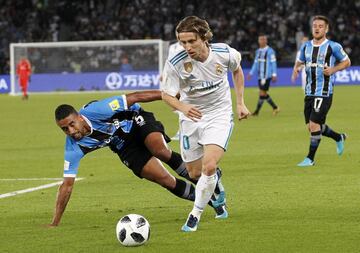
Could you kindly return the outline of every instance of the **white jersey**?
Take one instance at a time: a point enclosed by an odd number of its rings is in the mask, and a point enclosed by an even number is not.
[[[170,55],[166,62],[163,74],[164,78],[161,90],[172,96],[176,96],[180,91],[180,101],[185,103],[194,105],[200,110],[203,115],[202,119],[211,118],[220,114],[232,114],[232,104],[230,88],[227,76],[228,71],[234,71],[239,68],[241,60],[241,55],[238,51],[223,43],[216,43],[210,45],[209,55],[205,62],[197,61],[189,57],[185,50],[181,49]],[[180,113],[180,120],[190,120],[190,119]]]

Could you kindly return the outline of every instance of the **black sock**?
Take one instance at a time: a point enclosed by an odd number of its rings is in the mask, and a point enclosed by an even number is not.
[[[274,102],[270,96],[271,95],[267,95],[266,101],[271,105],[273,109],[277,109],[278,108],[276,104]]]
[[[190,178],[190,177],[187,170],[186,171],[186,166],[181,157],[181,155],[173,151],[170,159],[167,163],[178,175],[196,184],[198,180]]]
[[[257,106],[255,112],[255,113],[259,113],[260,110],[263,104],[266,99],[266,96],[259,96],[258,103],[257,101]]]
[[[307,156],[307,157],[313,161],[314,161],[314,157],[321,140],[321,131],[316,131],[318,132],[312,132],[311,135],[310,141],[309,152]]]
[[[324,124],[322,126],[322,135],[327,136],[325,137],[329,137],[331,138],[337,142],[341,140],[341,135],[338,133],[332,130],[328,125]]]
[[[176,151],[172,151],[170,159],[165,163],[167,164],[174,170],[176,170],[183,162],[183,161],[180,154],[175,152]]]
[[[183,181],[183,180],[176,178],[176,184],[175,188],[171,190],[169,188],[168,190],[178,197],[192,201],[196,200],[195,199],[195,188],[191,183]]]

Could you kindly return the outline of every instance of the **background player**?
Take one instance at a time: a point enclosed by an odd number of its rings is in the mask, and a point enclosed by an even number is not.
[[[276,55],[274,49],[268,46],[267,36],[262,34],[258,36],[259,49],[256,50],[255,55],[254,61],[251,69],[248,75],[247,74],[247,79],[250,80],[252,75],[256,72],[258,77],[259,97],[258,102],[255,111],[251,114],[257,117],[265,100],[272,106],[273,110],[273,114],[276,115],[280,110],[278,106],[274,102],[268,93],[271,81],[276,82],[277,78],[277,66]]]
[[[23,57],[22,57],[17,65],[16,69],[16,73],[18,77],[18,79],[19,85],[23,93],[22,99],[28,99],[28,95],[27,91],[28,87],[28,84],[30,80],[31,72],[31,65],[29,60]]]
[[[239,52],[225,44],[208,44],[212,37],[212,32],[207,22],[195,16],[189,16],[180,21],[176,28],[176,34],[177,38],[185,50],[182,50],[167,60],[163,74],[163,99],[173,108],[181,112],[180,117],[180,127],[181,135],[180,144],[182,156],[187,165],[190,176],[199,180],[196,186],[195,202],[186,222],[182,228],[183,231],[196,231],[202,213],[205,207],[214,191],[217,180],[216,168],[226,149],[233,128],[231,95],[227,75],[227,71],[232,71],[237,101],[238,120],[248,117],[249,112],[244,103],[243,95],[244,91],[244,76],[240,65],[241,57]],[[180,101],[176,96],[180,91]]]
[[[315,16],[312,21],[312,32],[313,40],[309,41],[302,45],[299,56],[293,70],[292,79],[296,79],[300,70],[301,65],[304,64],[307,78],[305,90],[304,109],[305,122],[311,135],[309,150],[308,154],[303,161],[298,164],[298,166],[310,166],[314,165],[314,157],[321,140],[322,135],[329,137],[336,141],[338,155],[342,155],[344,148],[344,142],[346,138],[346,134],[340,134],[332,130],[329,126],[325,124],[327,114],[331,106],[333,93],[334,79],[333,74],[350,66],[351,64],[350,59],[339,43],[327,39],[326,34],[329,29],[329,21],[327,17],[323,16]]]
[[[162,99],[160,91],[134,92],[126,95],[112,97],[98,101],[91,102],[78,112],[70,105],[59,105],[55,112],[56,123],[63,130],[66,135],[64,173],[64,180],[58,191],[54,216],[50,226],[57,226],[60,222],[63,213],[70,198],[77,173],[80,161],[86,154],[102,147],[109,146],[119,157],[124,164],[132,170],[134,174],[141,178],[145,178],[164,187],[179,197],[190,200],[194,200],[194,185],[174,177],[166,170],[157,158],[163,160],[180,175],[187,176],[186,170],[179,154],[170,150],[165,143],[166,136],[162,124],[154,118],[152,113],[144,111],[136,102],[145,102]],[[217,214],[222,213],[221,209],[216,208]]]

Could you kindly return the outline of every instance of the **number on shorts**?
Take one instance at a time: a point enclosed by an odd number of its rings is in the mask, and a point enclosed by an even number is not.
[[[317,111],[319,111],[321,107],[323,100],[323,98],[315,98],[314,101],[314,109]]]
[[[134,117],[135,121],[137,125],[142,126],[143,125],[145,121],[143,117],[140,115],[138,115]]]
[[[185,135],[183,137],[182,135],[183,141],[183,147],[185,150],[189,150],[190,146],[189,139],[189,137]]]

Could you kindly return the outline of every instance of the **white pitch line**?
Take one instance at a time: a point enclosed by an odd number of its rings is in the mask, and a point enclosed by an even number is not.
[[[0,181],[35,181],[50,180],[61,180],[64,178],[9,178],[1,179],[0,177]]]
[[[64,181],[58,181],[53,183],[42,185],[36,187],[24,189],[22,190],[11,192],[3,194],[0,195],[0,199],[15,196],[21,194],[22,194],[35,191],[38,190],[44,189],[56,186],[61,184]],[[78,181],[83,179],[85,178],[76,178],[75,181]]]

